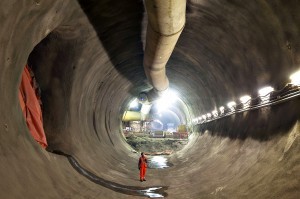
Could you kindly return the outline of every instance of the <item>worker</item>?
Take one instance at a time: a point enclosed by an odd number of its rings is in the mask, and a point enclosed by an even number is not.
[[[140,158],[139,159],[138,167],[140,171],[140,180],[141,182],[146,181],[145,177],[147,165],[147,159],[142,151]]]

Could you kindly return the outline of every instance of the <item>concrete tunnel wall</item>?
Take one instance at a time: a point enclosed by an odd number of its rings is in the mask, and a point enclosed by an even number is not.
[[[132,198],[132,196],[113,191],[90,181],[74,170],[65,157],[50,153],[44,150],[31,138],[21,113],[17,98],[17,92],[23,67],[29,59],[42,90],[44,121],[49,147],[60,150],[75,157],[82,166],[97,175],[111,182],[132,186],[167,186],[168,198],[295,198],[300,194],[299,143],[299,98],[284,104],[236,115],[202,126],[195,126],[195,131],[188,146],[171,157],[173,167],[163,170],[149,170],[147,184],[138,182],[137,154],[132,153],[120,134],[120,118],[127,102],[141,91],[149,88],[142,66],[146,22],[146,18],[142,1],[136,0],[126,1],[75,1],[25,0],[19,1],[3,0],[0,4],[0,53],[0,113],[0,154],[0,198]],[[257,96],[257,90],[261,87],[270,85],[279,90],[289,81],[289,75],[299,69],[299,44],[300,17],[298,1],[212,1],[208,2],[194,0],[187,3],[187,18],[185,28],[167,65],[167,72],[171,87],[180,92],[183,99],[191,111],[192,116],[199,116],[245,94]]]

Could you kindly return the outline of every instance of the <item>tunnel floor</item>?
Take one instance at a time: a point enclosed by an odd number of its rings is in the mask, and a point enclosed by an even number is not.
[[[128,179],[120,178],[116,178],[112,181],[104,180],[107,185],[103,185],[103,181],[93,177],[87,177],[88,180],[105,187],[112,186],[109,188],[124,195],[118,195],[118,198],[126,198],[130,195],[143,198],[147,197],[152,198],[195,198],[199,197],[204,198],[227,198],[229,195],[235,198],[251,198],[255,195],[259,198],[269,197],[270,195],[277,196],[284,193],[283,198],[297,198],[299,181],[299,163],[298,165],[299,157],[298,153],[300,145],[299,144],[300,126],[298,122],[286,136],[279,136],[271,140],[262,142],[249,139],[243,141],[211,136],[208,132],[202,135],[192,134],[191,143],[184,149],[170,156],[148,156],[150,161],[146,176],[147,182],[140,182],[138,177],[139,172],[136,168],[130,170]],[[73,159],[68,158],[73,167],[79,164]],[[89,171],[81,171],[75,168],[80,174],[85,173],[89,173]],[[196,150],[194,144],[200,145]],[[189,153],[188,158],[185,153]],[[281,185],[284,181],[284,187]]]

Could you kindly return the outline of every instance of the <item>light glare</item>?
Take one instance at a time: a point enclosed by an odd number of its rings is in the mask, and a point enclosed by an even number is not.
[[[248,108],[250,106],[250,102],[251,98],[249,95],[244,95],[246,96],[242,96],[240,99],[241,103],[243,104],[243,108]]]
[[[177,93],[169,89],[167,91],[163,92],[161,96],[156,102],[156,103],[158,107],[158,109],[162,110],[167,108],[171,105],[178,99],[177,94]]]
[[[244,95],[246,96],[242,96],[240,99],[240,101],[244,104],[249,103],[249,100],[252,98],[248,95]]]
[[[227,104],[227,105],[231,111],[234,111],[235,109],[236,103],[233,101],[232,101]]]
[[[137,98],[133,100],[132,100],[129,106],[131,108],[137,108],[139,104]]]
[[[259,96],[265,96],[269,94],[270,94],[270,92],[274,91],[274,88],[273,88],[269,86],[265,87],[259,90],[258,93],[259,91]]]
[[[234,108],[236,105],[237,104],[233,101],[230,102],[226,105],[230,108]]]
[[[152,105],[143,104],[141,109],[141,113],[147,115],[149,113],[152,106]]]
[[[219,109],[221,114],[223,114],[225,110],[224,106],[221,106]]]
[[[291,82],[292,84],[300,86],[300,70],[294,73],[290,76]]]
[[[273,88],[269,86],[267,87],[265,87],[259,90],[259,95],[262,101],[262,103],[266,103],[269,102],[270,97],[270,93],[275,90],[273,89],[275,88]]]
[[[218,115],[218,111],[217,110],[213,110],[215,111],[212,111],[212,113],[214,116],[215,117],[219,116]]]
[[[203,117],[198,117],[198,122],[201,122],[202,118]]]

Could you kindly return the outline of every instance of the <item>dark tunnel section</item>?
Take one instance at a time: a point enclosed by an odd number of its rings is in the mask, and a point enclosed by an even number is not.
[[[259,88],[269,85],[278,90],[288,83],[290,74],[299,69],[300,19],[300,5],[297,0],[285,1],[209,1],[187,0],[186,25],[167,65],[167,73],[172,88],[180,93],[182,101],[187,105],[187,122],[193,132],[186,147],[166,158],[173,166],[163,169],[148,169],[147,182],[139,182],[137,163],[139,154],[133,152],[122,136],[120,123],[128,101],[151,88],[146,80],[142,65],[145,40],[147,15],[141,0],[115,1],[73,1],[69,0],[19,1],[2,0],[0,4],[0,44],[0,97],[0,198],[133,198],[145,198],[159,193],[168,198],[296,198],[300,195],[299,142],[300,134],[299,111],[300,107],[299,97],[285,102],[237,113],[206,123],[193,125],[191,120],[245,94],[256,96]],[[27,62],[32,68],[41,89],[44,127],[48,143],[47,150],[42,149],[30,135],[19,105],[18,94],[22,71]]]
[[[36,46],[30,54],[28,60],[29,65],[31,66],[41,90],[41,98],[43,105],[43,113],[44,125],[49,147],[55,149],[59,149],[59,145],[63,142],[68,142],[64,132],[66,128],[66,120],[69,116],[69,105],[68,100],[71,94],[71,90],[74,72],[76,69],[76,58],[81,51],[74,50],[83,43],[75,37],[73,40],[71,34],[69,33],[75,31],[70,27],[62,27],[55,30],[51,33]]]

